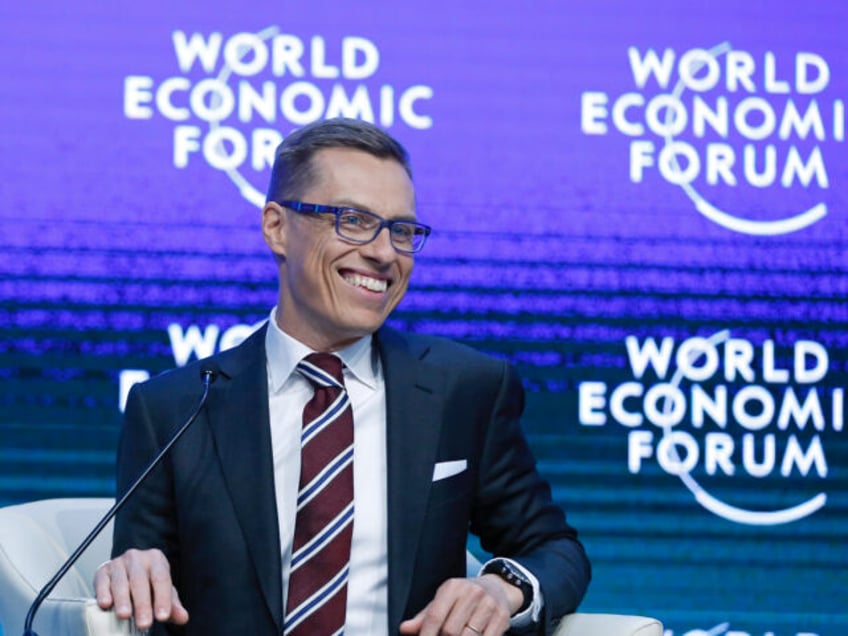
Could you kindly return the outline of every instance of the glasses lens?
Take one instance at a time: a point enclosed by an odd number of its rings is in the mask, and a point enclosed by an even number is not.
[[[338,232],[342,237],[359,242],[366,242],[373,239],[380,224],[380,218],[367,212],[353,209],[346,209],[337,216],[337,226]]]
[[[417,252],[422,248],[427,236],[427,229],[419,224],[410,222],[401,222],[395,221],[391,227],[391,240],[394,247],[399,250],[407,252]]]
[[[342,238],[359,243],[367,243],[373,241],[384,226],[388,225],[391,243],[398,251],[413,253],[421,249],[430,231],[428,227],[414,222],[398,221],[386,222],[381,217],[367,211],[347,208],[337,214],[337,232]]]

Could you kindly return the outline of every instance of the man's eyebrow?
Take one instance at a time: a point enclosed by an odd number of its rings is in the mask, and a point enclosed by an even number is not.
[[[340,199],[329,204],[335,207],[350,208],[369,212],[380,216],[384,216],[376,212],[369,206],[357,203],[357,202],[351,199]],[[400,220],[404,221],[417,222],[417,217],[415,213],[405,213],[392,217],[392,220]]]
[[[335,207],[348,207],[371,212],[372,210],[368,206],[358,203],[354,200],[350,199],[338,199],[332,201],[331,205]]]

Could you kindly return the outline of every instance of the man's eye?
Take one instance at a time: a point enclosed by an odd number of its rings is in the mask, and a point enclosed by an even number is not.
[[[346,225],[355,226],[360,225],[364,222],[360,215],[355,214],[351,213],[345,213],[340,216],[340,222]]]
[[[392,234],[397,238],[408,240],[412,238],[414,232],[412,226],[407,225],[403,224],[394,224],[392,227]]]

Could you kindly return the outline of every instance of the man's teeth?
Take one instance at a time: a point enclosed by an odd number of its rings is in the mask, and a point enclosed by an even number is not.
[[[353,285],[363,287],[372,291],[379,292],[384,292],[387,288],[387,280],[377,279],[357,274],[349,274],[344,277],[345,281]]]

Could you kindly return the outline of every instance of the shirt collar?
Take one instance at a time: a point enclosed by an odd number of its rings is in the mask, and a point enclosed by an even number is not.
[[[296,370],[297,364],[305,357],[314,351],[279,328],[276,321],[277,306],[271,310],[266,337],[266,348],[271,392],[277,393]],[[350,345],[333,353],[340,357],[345,367],[358,380],[371,388],[376,388],[378,380],[377,360],[374,354],[373,337],[369,335],[361,338]]]

